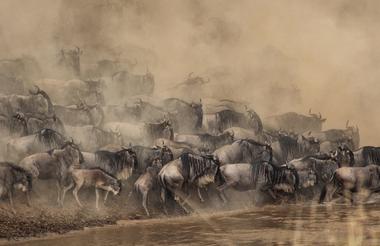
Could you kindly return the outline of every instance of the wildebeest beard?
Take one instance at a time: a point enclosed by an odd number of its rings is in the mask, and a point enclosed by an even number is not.
[[[217,170],[217,166],[215,165],[219,165],[210,157],[202,156],[198,156],[187,153],[180,155],[180,159],[182,163],[182,175],[189,178],[189,183],[193,183],[196,179],[206,175],[210,175],[209,171],[214,167],[215,167],[215,171]],[[215,172],[213,175],[217,174]]]
[[[63,136],[59,133],[51,129],[46,128],[41,130],[36,133],[36,139],[45,146],[49,148],[58,148],[64,144],[65,140]]]

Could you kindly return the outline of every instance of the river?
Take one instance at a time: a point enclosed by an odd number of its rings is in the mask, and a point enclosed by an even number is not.
[[[246,210],[200,214],[184,217],[165,219],[156,219],[141,221],[120,221],[119,225],[85,230],[58,236],[48,236],[44,238],[10,243],[14,245],[43,246],[47,245],[64,246],[84,246],[89,245],[93,246],[114,245],[247,245],[264,245],[272,244],[283,245],[380,245],[380,205],[363,205],[353,206],[336,204],[334,205],[296,205],[268,206]]]

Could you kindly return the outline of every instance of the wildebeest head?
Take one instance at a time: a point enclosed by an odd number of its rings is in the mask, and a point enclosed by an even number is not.
[[[318,139],[314,137],[306,137],[302,135],[299,135],[297,140],[297,144],[298,144],[301,151],[306,154],[314,154],[319,152],[320,150],[320,143]]]
[[[28,192],[32,190],[32,174],[22,168],[12,164],[8,164],[12,166],[12,173],[15,178],[15,180],[14,187],[22,191],[23,192]]]
[[[113,180],[110,180],[108,185],[107,190],[111,192],[115,195],[121,194],[120,193],[122,188],[122,184],[120,180],[115,179],[111,179]]]
[[[339,167],[346,166],[353,166],[354,162],[354,155],[353,153],[347,146],[343,145],[344,146],[339,146],[337,150],[332,152],[331,154],[331,158],[335,160],[336,160],[337,163]]]
[[[52,152],[52,156],[53,156],[62,162],[62,160],[67,167],[68,167],[72,165],[78,165],[84,162],[84,158],[78,146],[73,141],[68,141],[59,149],[54,149]]]

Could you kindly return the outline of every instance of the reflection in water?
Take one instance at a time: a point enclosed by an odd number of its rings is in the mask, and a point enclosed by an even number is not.
[[[138,245],[157,244],[164,245],[193,244],[202,245],[271,244],[276,243],[286,245],[308,245],[312,244],[327,245],[379,245],[380,237],[380,205],[374,205],[359,206],[339,205],[307,206],[295,205],[287,206],[268,206],[247,211],[219,213],[211,216],[192,216],[184,218],[141,221],[137,222],[128,221],[119,226],[96,229],[67,235],[61,237],[17,243],[16,245],[34,245],[38,246],[51,245],[59,246],[112,245],[124,245],[131,244]]]

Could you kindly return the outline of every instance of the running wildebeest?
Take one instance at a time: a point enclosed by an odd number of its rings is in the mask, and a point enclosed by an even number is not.
[[[64,144],[66,138],[58,132],[54,130],[50,129],[41,129],[41,130],[32,135],[30,135],[18,138],[10,139],[7,144],[8,160],[11,160],[16,162],[29,155],[37,153],[46,151],[53,148],[57,148]]]
[[[220,167],[220,173],[224,182],[217,188],[223,201],[227,201],[224,191],[229,188],[234,188],[235,190],[242,191],[255,190],[261,192],[268,193],[275,201],[276,199],[275,191],[280,191],[292,194],[298,189],[299,183],[298,175],[296,170],[284,166],[278,167],[267,162],[256,162],[255,164],[245,163],[227,164]]]
[[[153,148],[141,146],[134,146],[130,148],[136,153],[137,160],[137,164],[135,168],[135,170],[137,174],[141,174],[145,172],[147,168],[151,165],[154,159],[159,158],[161,161],[162,165],[164,165],[173,160],[173,154],[169,148],[165,146],[161,147],[157,146],[154,146]]]
[[[165,210],[166,210],[165,206],[166,198],[169,192],[174,195],[175,199],[184,210],[189,211],[183,206],[188,198],[189,194],[186,194],[187,192],[183,192],[184,188],[188,189],[192,186],[197,188],[200,201],[204,201],[200,193],[200,189],[208,186],[209,184],[214,183],[219,170],[219,162],[216,157],[212,155],[204,156],[194,155],[186,153],[179,158],[170,162],[163,167],[159,173],[159,180],[162,188],[161,191],[161,197]],[[185,199],[181,204],[180,198]],[[188,197],[182,197],[185,195]]]
[[[98,203],[99,199],[99,190],[101,189],[107,191],[107,192],[104,198],[104,204],[107,199],[108,193],[111,192],[115,195],[120,194],[122,185],[120,180],[108,173],[103,170],[98,168],[90,169],[81,169],[73,168],[70,170],[72,181],[67,187],[64,187],[64,194],[69,190],[74,187],[73,194],[79,206],[83,208],[83,206],[79,199],[78,194],[79,190],[83,187],[95,187],[95,191],[96,197],[95,205],[96,209],[99,209]],[[64,197],[63,195],[62,202],[63,206]]]
[[[127,180],[132,174],[134,169],[137,165],[137,160],[136,153],[132,149],[123,147],[121,150],[114,152],[102,150],[98,151],[94,153],[83,152],[84,162],[79,166],[83,169],[87,169],[98,168],[115,177],[120,180]]]
[[[81,163],[84,161],[83,156],[77,145],[71,141],[66,141],[60,148],[56,149],[52,149],[46,152],[38,153],[29,156],[20,161],[19,166],[20,166],[31,173],[35,179],[47,180],[51,179],[56,180],[57,184],[57,190],[58,192],[57,203],[62,206],[62,197],[64,197],[64,194],[62,194],[62,190],[63,186],[67,184],[68,177],[68,173],[70,166],[74,164]]]
[[[336,170],[333,176],[328,184],[324,186],[321,193],[319,201],[321,203],[325,201],[326,197],[329,202],[334,194],[342,195],[347,198],[353,203],[355,202],[354,193],[365,191],[370,192],[366,199],[367,201],[372,194],[380,191],[380,166],[373,165],[369,165],[364,167],[342,167]]]
[[[272,148],[267,144],[260,143],[250,139],[245,139],[241,140],[238,140],[229,145],[224,146],[214,151],[213,155],[217,156],[218,159],[221,165],[235,163],[255,163],[259,161],[269,161],[271,157]]]
[[[302,157],[306,155],[310,155],[315,154],[319,152],[320,145],[319,144],[319,140],[313,137],[307,138],[300,134],[297,139],[293,138],[289,136],[280,136],[278,140],[271,144],[273,151],[274,163],[278,165],[282,165],[291,160]]]
[[[366,146],[363,147],[355,151],[353,151],[347,146],[340,146],[333,154],[335,158],[337,158],[338,162],[344,166],[345,164],[349,166],[365,166],[373,164],[374,165],[380,165],[380,147]]]
[[[189,145],[193,148],[206,148],[210,150],[211,151],[213,151],[225,145],[231,144],[234,140],[234,135],[229,132],[227,132],[214,136],[208,133],[200,134],[196,134],[192,135],[188,134],[187,135],[183,134],[179,134],[175,135],[174,140],[175,141],[179,143],[183,143]]]
[[[323,118],[319,112],[319,115],[313,114],[309,110],[309,116],[304,115],[293,112],[289,112],[284,114],[267,117],[263,120],[264,122],[264,128],[270,130],[268,129],[277,130],[282,129],[286,131],[293,131],[298,134],[301,134],[308,131],[316,131],[318,132],[322,130],[322,124],[327,120]]]
[[[159,186],[158,179],[157,179],[159,171],[160,171],[162,167],[162,163],[160,158],[156,157],[153,161],[151,165],[146,170],[137,180],[134,185],[134,189],[130,194],[131,196],[132,192],[136,192],[137,194],[141,195],[142,199],[142,205],[148,217],[150,214],[147,205],[148,198],[149,192],[153,190],[154,188]]]
[[[301,194],[314,196],[314,194],[317,190],[320,191],[325,184],[329,182],[333,175],[336,169],[339,167],[337,161],[328,155],[312,155],[290,161],[286,165],[291,168],[295,169],[298,173],[300,186],[298,191],[302,193]]]
[[[171,120],[165,119],[162,122],[158,123],[147,123],[145,124],[145,128],[147,135],[148,139],[149,137],[152,143],[156,138],[168,138],[172,141],[174,137],[174,133],[172,125],[170,121]]]
[[[22,168],[12,163],[8,162],[0,162],[0,198],[4,197],[4,196],[8,195],[9,200],[12,211],[15,213],[14,207],[13,200],[14,189],[16,188],[20,190],[26,194],[27,202],[28,206],[30,206],[29,193],[32,188],[32,176],[29,172]]]
[[[177,98],[167,98],[162,103],[164,109],[169,112],[177,112],[172,115],[174,124],[173,128],[178,132],[182,133],[185,132],[193,132],[198,130],[202,128],[203,114],[202,103],[201,99],[199,103],[189,103]]]

